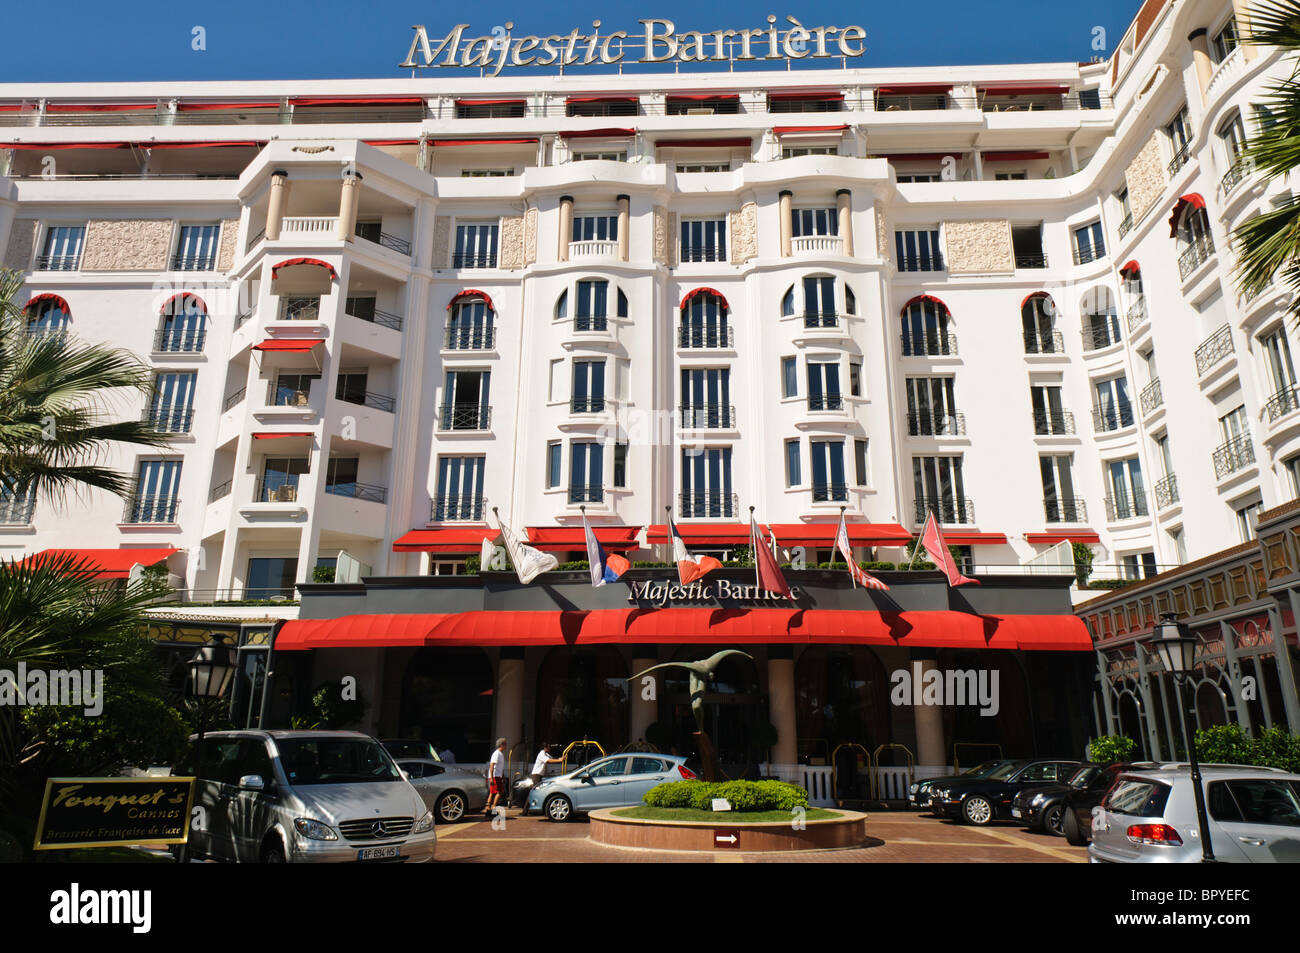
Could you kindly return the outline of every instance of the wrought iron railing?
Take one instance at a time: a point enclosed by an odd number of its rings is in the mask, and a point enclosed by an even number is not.
[[[1134,220],[1131,212],[1126,214],[1124,218],[1118,226],[1118,235],[1122,240],[1132,228],[1134,224]]]
[[[1233,352],[1233,348],[1230,325],[1225,324],[1199,345],[1195,352],[1195,359],[1198,376],[1202,376],[1211,368]]]
[[[833,311],[804,311],[804,328],[834,328],[838,327],[839,322],[837,313]]]
[[[582,484],[570,484],[569,488],[568,499],[570,503],[602,502],[604,498],[604,489],[602,485]]]
[[[411,252],[410,242],[387,233],[380,231],[376,237],[371,237],[370,235],[357,233],[357,237],[396,251],[401,254],[409,256]]]
[[[321,298],[317,296],[294,296],[282,298],[280,302],[279,320],[286,321],[315,321],[320,319],[320,310]]]
[[[166,434],[187,434],[191,432],[193,417],[193,410],[186,408],[159,408],[145,410],[142,415],[141,420],[159,433]]]
[[[455,253],[453,257],[453,267],[459,269],[470,269],[497,268],[497,253]]]
[[[216,268],[216,254],[201,256],[189,256],[173,255],[170,261],[170,271],[210,271]]]
[[[1141,412],[1144,417],[1150,414],[1164,403],[1160,379],[1156,378],[1143,388],[1139,396],[1139,400]]]
[[[1095,351],[1120,343],[1120,337],[1112,315],[1107,314],[1086,316],[1087,322],[1081,331],[1084,352],[1090,352]]]
[[[12,497],[0,500],[0,525],[15,526],[21,526],[30,525],[34,517],[35,501],[33,497]]]
[[[1212,454],[1216,477],[1221,479],[1254,463],[1256,459],[1252,442],[1248,433],[1244,434],[1222,443]]]
[[[326,483],[325,490],[328,494],[379,503],[386,503],[387,493],[387,487],[379,485],[354,481],[350,482],[340,482]]]
[[[1113,431],[1132,426],[1134,419],[1131,402],[1119,402],[1107,407],[1093,407],[1093,423],[1095,432],[1101,433]]]
[[[281,475],[276,477],[259,479],[255,487],[253,502],[278,503],[298,503],[300,495],[300,488],[297,481],[298,475],[287,476]]]
[[[914,436],[951,436],[964,435],[966,431],[966,421],[963,413],[945,413],[939,410],[931,412],[912,412],[908,414],[909,435]]]
[[[1080,498],[1068,499],[1057,499],[1044,499],[1045,519],[1046,523],[1087,523],[1086,502]]]
[[[1076,433],[1074,414],[1069,411],[1035,411],[1033,415],[1035,432],[1036,435],[1064,435]]]
[[[1176,475],[1169,475],[1154,484],[1153,488],[1157,509],[1162,509],[1179,502],[1179,494]]]
[[[1148,314],[1145,295],[1139,295],[1133,302],[1128,309],[1126,317],[1128,327],[1131,333],[1147,319]]]
[[[1291,384],[1274,393],[1267,402],[1265,408],[1271,423],[1288,413],[1300,408],[1300,388],[1296,384]]]
[[[1219,185],[1219,193],[1221,198],[1227,197],[1255,168],[1253,159],[1244,156],[1238,158],[1223,176]]]
[[[1106,250],[1102,247],[1081,247],[1075,246],[1073,253],[1073,257],[1074,263],[1078,265],[1090,263],[1104,257]]]
[[[824,394],[820,395],[810,395],[807,404],[809,411],[838,411],[844,408],[843,396],[839,394]]]
[[[1048,267],[1048,259],[1044,252],[1016,252],[1014,255],[1014,264],[1016,269],[1044,269]]]
[[[934,512],[939,522],[947,524],[973,524],[975,520],[973,503],[970,499],[960,498],[947,498],[939,499],[922,497],[915,500],[915,518],[917,523],[923,523],[930,512]]]
[[[682,349],[734,349],[734,329],[729,325],[702,326],[683,324],[678,327],[678,347]]]
[[[243,401],[246,395],[246,386],[229,395],[225,399],[223,403],[223,412],[228,411]]]
[[[155,332],[153,344],[153,353],[202,352],[206,338],[206,329],[180,328],[160,329]]]
[[[705,405],[682,405],[679,409],[682,429],[710,429],[731,428],[735,426],[735,410],[733,406],[718,404],[709,404]]]
[[[1171,176],[1175,174],[1187,164],[1191,160],[1190,143],[1179,147],[1175,152],[1168,166],[1168,171]],[[1188,134],[1190,136],[1190,130]]]
[[[230,495],[232,491],[232,481],[228,480],[210,489],[208,500],[209,504],[215,502]]]
[[[1038,331],[1024,332],[1023,337],[1026,354],[1064,354],[1063,334],[1058,330],[1046,331]]]
[[[831,483],[821,484],[813,483],[812,488],[812,502],[848,501],[848,488],[846,483]]]
[[[35,256],[34,270],[63,271],[73,271],[79,268],[81,257],[78,253],[77,255],[45,255]]]
[[[123,522],[129,524],[175,524],[180,502],[176,497],[152,496],[136,496],[126,500]]]
[[[737,494],[720,491],[684,491],[679,494],[679,515],[684,518],[735,518],[739,510]]]
[[[1149,510],[1146,493],[1141,490],[1131,495],[1109,496],[1105,499],[1107,518],[1109,522],[1145,517],[1149,515]]]
[[[375,309],[372,313],[359,315],[349,313],[349,316],[395,330],[401,331],[403,324],[403,318],[395,314],[381,310]]]
[[[457,494],[435,496],[431,503],[430,522],[468,520],[477,521],[485,518],[485,498],[481,496]]]
[[[495,345],[495,327],[478,325],[458,325],[452,324],[445,327],[444,350],[491,350]]]
[[[345,391],[337,396],[342,401],[392,413],[395,408],[395,399],[389,396],[367,391],[360,393]]]
[[[945,265],[942,255],[938,253],[920,254],[904,255],[899,261],[897,267],[900,272],[918,272],[945,271]]]
[[[488,404],[472,403],[455,403],[453,404],[440,404],[438,410],[440,430],[487,430],[490,426],[491,408]]]
[[[1191,274],[1202,264],[1207,261],[1215,249],[1212,240],[1207,236],[1188,244],[1179,257],[1180,278],[1185,279]]]
[[[590,315],[576,314],[574,317],[574,330],[577,332],[589,332],[593,331],[602,332],[606,331],[608,326],[607,316],[603,314],[597,315]]]
[[[721,262],[726,260],[726,248],[706,244],[701,246],[685,245],[681,246],[679,253],[679,261],[692,263],[705,262]]]
[[[927,331],[922,334],[905,333],[901,336],[903,356],[954,356],[958,353],[956,335],[947,331]]]
[[[586,397],[572,397],[570,402],[571,406],[571,413],[603,413],[606,406],[606,399],[602,396],[588,396]]]

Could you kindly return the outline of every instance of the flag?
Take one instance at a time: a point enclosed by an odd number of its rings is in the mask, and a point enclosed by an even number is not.
[[[491,569],[496,550],[493,540],[489,537],[485,537],[482,541],[480,555],[480,571],[487,571]]]
[[[528,584],[540,574],[555,569],[559,563],[555,556],[519,542],[511,531],[505,527],[498,515],[497,519],[507,551],[521,583]]]
[[[764,543],[761,532],[751,513],[751,539],[756,569],[756,582],[760,589],[780,594],[789,600],[794,598],[774,556]]]
[[[779,562],[783,557],[788,561],[790,558],[790,552],[780,548],[771,527],[769,525],[769,536],[768,541],[774,558]]]
[[[854,559],[843,512],[841,512],[840,520],[835,542],[836,549],[845,559],[848,565],[850,575],[855,587],[860,584],[865,588],[887,591],[889,587],[857,565]]]
[[[606,553],[588,522],[584,512],[582,516],[585,539],[593,587],[598,587],[617,580],[630,566],[629,560],[618,554],[610,555]]]
[[[967,583],[979,584],[977,580],[963,576],[959,571],[943,537],[933,512],[929,513],[922,533],[921,542],[931,559],[946,574],[950,586],[954,587]]]
[[[721,568],[722,564],[718,559],[706,555],[694,556],[688,551],[682,538],[670,516],[668,516],[668,530],[672,545],[672,556],[677,565],[680,585],[685,586],[715,570]]]

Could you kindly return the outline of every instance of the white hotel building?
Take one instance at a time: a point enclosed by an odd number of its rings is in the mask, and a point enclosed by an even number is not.
[[[166,452],[118,448],[112,462],[139,477],[131,504],[94,494],[58,512],[46,500],[6,502],[0,548],[11,557],[50,548],[175,548],[166,565],[194,593],[287,588],[344,551],[378,576],[452,571],[481,537],[436,531],[489,527],[493,507],[514,527],[573,527],[584,504],[593,523],[641,528],[664,520],[746,522],[749,508],[777,527],[836,520],[896,526],[875,557],[898,560],[897,525],[914,532],[930,507],[977,567],[1016,566],[1063,539],[1094,543],[1098,562],[1136,575],[1201,557],[1249,536],[1255,511],[1295,497],[1300,486],[1300,396],[1280,289],[1244,301],[1234,287],[1230,230],[1289,192],[1236,163],[1266,84],[1291,72],[1278,52],[1236,45],[1237,3],[1149,1],[1106,62],[936,68],[287,82],[0,85],[0,246],[5,266],[24,272],[33,332],[60,330],[141,354],[157,373],[158,397],[118,410],[151,416],[176,435]]]

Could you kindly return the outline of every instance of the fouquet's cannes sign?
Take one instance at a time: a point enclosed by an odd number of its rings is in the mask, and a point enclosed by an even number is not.
[[[161,846],[186,843],[193,798],[193,777],[150,778],[50,778],[47,783],[34,845],[36,850],[123,845]]]
[[[488,35],[466,37],[470,24],[458,24],[442,38],[431,38],[425,25],[412,26],[415,34],[401,68],[481,68],[498,76],[505,67],[613,65],[625,62],[648,63],[691,63],[860,57],[864,53],[866,30],[860,26],[805,26],[793,16],[786,16],[787,26],[769,14],[765,28],[678,32],[672,20],[653,18],[639,20],[643,30],[631,35],[622,30],[601,33],[601,21],[594,20],[589,34],[577,27],[567,34],[512,36],[513,22],[494,27]],[[632,60],[627,53],[640,51],[641,56]]]

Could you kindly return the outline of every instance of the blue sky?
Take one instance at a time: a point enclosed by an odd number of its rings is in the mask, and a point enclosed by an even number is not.
[[[233,0],[201,4],[138,0],[130,4],[68,0],[55,4],[13,1],[4,20],[10,38],[0,65],[0,82],[286,79],[369,77],[396,78],[407,74],[396,67],[410,46],[411,24],[425,23],[431,36],[442,36],[458,21],[472,24],[466,36],[491,34],[494,26],[513,20],[513,35],[569,33],[574,27],[587,31],[593,18],[602,20],[602,31],[640,32],[639,18],[659,17],[674,20],[678,31],[765,27],[767,13],[797,16],[805,26],[860,24],[867,29],[866,54],[849,64],[861,67],[1063,61],[1084,61],[1099,52],[1108,56],[1140,6],[1139,0],[1092,0],[1086,3],[1019,0],[886,0],[757,6],[728,0],[709,5],[665,0],[547,3],[455,4],[326,0]],[[206,30],[206,51],[192,50],[193,27]],[[1098,27],[1104,29],[1105,51],[1093,50]]]

